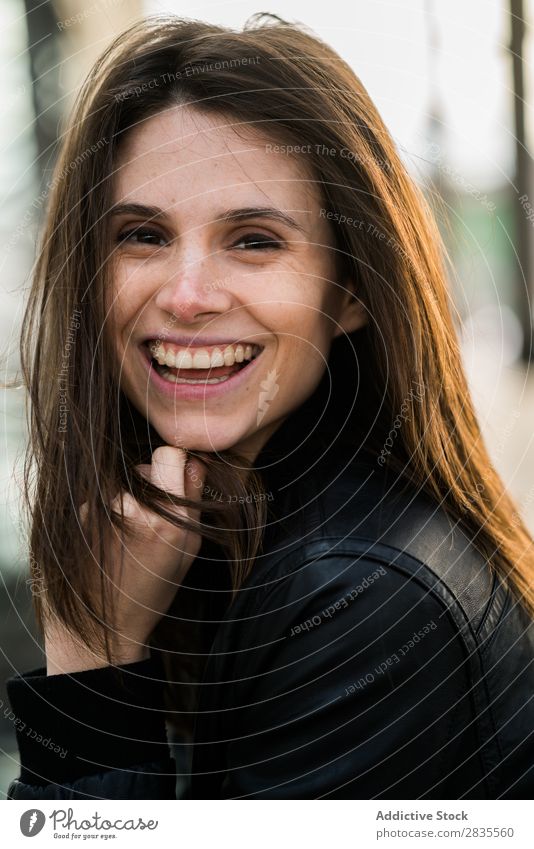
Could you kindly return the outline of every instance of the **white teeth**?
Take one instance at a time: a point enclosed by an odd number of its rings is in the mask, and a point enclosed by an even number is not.
[[[217,378],[201,379],[181,378],[168,371],[161,372],[161,376],[166,380],[170,382],[176,383],[199,384],[213,384],[223,382],[230,379],[231,375],[222,376]]]
[[[161,343],[156,346],[150,345],[151,353],[160,365],[171,368],[186,369],[194,368],[201,369],[206,369],[224,366],[231,366],[237,363],[252,359],[255,346],[239,344],[235,346],[229,345],[223,350],[219,347],[214,348],[211,353],[206,349],[202,349],[192,352],[191,349],[177,351]]]
[[[227,366],[232,366],[235,362],[235,358],[234,349],[230,346],[228,346],[223,353],[224,363]]]
[[[210,369],[210,354],[207,352],[196,352],[193,356],[193,363],[192,367],[200,369]]]
[[[217,367],[224,366],[225,362],[224,357],[222,352],[220,348],[215,348],[211,356],[211,367]]]
[[[168,358],[172,360],[171,367],[184,368],[192,368],[192,364],[193,360],[192,356],[189,352],[185,351],[181,351],[176,354],[171,353],[173,352],[168,352],[166,356],[166,363]]]

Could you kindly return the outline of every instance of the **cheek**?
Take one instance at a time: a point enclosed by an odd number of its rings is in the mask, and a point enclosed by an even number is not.
[[[247,308],[258,324],[278,337],[278,344],[301,362],[303,357],[314,358],[323,362],[327,358],[330,342],[336,325],[332,317],[332,284],[310,275],[303,275],[301,270],[293,279],[289,278],[269,281],[262,288],[262,294],[257,303],[248,301]]]
[[[289,380],[297,385],[301,383],[306,385],[317,380],[327,366],[329,351],[329,338],[322,321],[320,312],[313,310],[304,310],[295,315],[293,325],[285,327],[285,333],[280,339],[280,343],[284,365],[284,372]]]
[[[126,269],[119,267],[115,271],[109,293],[109,305],[113,312],[117,326],[122,329],[127,324],[139,317],[146,307],[150,297],[149,281],[140,273],[128,273]]]

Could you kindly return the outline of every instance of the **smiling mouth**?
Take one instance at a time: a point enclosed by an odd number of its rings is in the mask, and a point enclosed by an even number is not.
[[[209,368],[175,368],[160,364],[152,355],[149,348],[147,348],[148,354],[152,368],[156,371],[161,378],[171,383],[178,383],[194,385],[199,384],[207,385],[221,383],[228,381],[237,373],[247,368],[262,353],[263,347],[254,353],[251,359],[237,362],[230,366],[213,366]]]

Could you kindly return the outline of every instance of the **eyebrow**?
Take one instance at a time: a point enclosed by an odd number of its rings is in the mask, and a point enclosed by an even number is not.
[[[274,207],[247,207],[243,208],[226,210],[215,221],[236,221],[249,218],[263,218],[277,221],[306,235],[306,230],[300,225],[288,214]],[[160,207],[131,202],[115,204],[109,211],[109,216],[114,216],[126,214],[135,215],[151,220],[166,217],[167,213]]]
[[[246,208],[225,211],[221,217],[222,220],[232,221],[244,218],[265,218],[278,221],[293,229],[295,229],[306,235],[305,229],[300,225],[290,216],[286,213],[274,207],[250,207]]]
[[[150,206],[138,203],[131,202],[115,204],[109,211],[109,216],[115,216],[124,214],[128,214],[141,216],[147,219],[159,218],[165,216],[165,211],[157,206]]]

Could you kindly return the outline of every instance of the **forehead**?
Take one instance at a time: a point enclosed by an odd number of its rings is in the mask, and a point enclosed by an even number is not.
[[[155,115],[128,132],[119,151],[114,178],[114,203],[136,196],[168,206],[194,199],[197,204],[214,202],[221,193],[242,205],[264,204],[267,199],[285,208],[307,212],[320,221],[317,212],[321,202],[316,179],[306,158],[312,158],[307,152],[298,154],[298,159],[283,152],[283,145],[251,124],[240,123],[230,116],[209,114],[190,106],[176,106]]]

